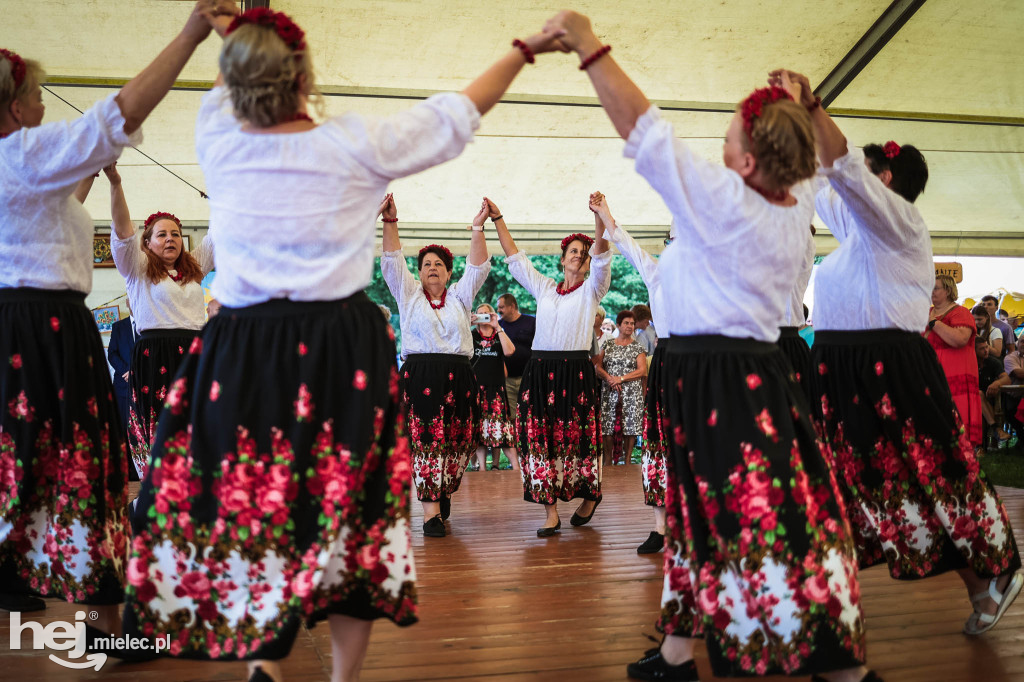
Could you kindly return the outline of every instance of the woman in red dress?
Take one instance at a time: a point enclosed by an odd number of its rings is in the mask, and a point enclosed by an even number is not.
[[[955,281],[949,275],[938,275],[932,294],[932,303],[927,330],[925,336],[934,349],[946,376],[954,402],[960,414],[968,439],[977,448],[982,444],[982,414],[981,397],[978,388],[978,368],[974,348],[974,338],[977,332],[974,318],[967,308],[956,303],[958,294]]]

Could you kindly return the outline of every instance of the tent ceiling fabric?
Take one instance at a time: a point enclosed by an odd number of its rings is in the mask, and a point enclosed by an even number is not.
[[[986,125],[879,119],[877,111],[927,112],[955,119],[962,116],[1021,117],[1023,112],[1024,6],[1017,0],[967,4],[952,0],[929,0],[837,99],[835,110],[868,110],[872,118],[842,118],[839,123],[853,145],[894,140],[917,145],[928,157],[931,180],[918,204],[938,244],[957,247],[962,255],[1023,254],[1024,219],[1024,125]],[[564,233],[593,226],[585,201],[592,190],[604,190],[621,224],[642,227],[645,245],[656,251],[670,218],[661,201],[622,156],[623,144],[595,102],[590,84],[571,56],[551,55],[523,71],[508,99],[526,103],[502,103],[485,118],[475,141],[458,160],[393,184],[409,246],[447,236],[457,252],[465,250],[464,230],[484,194],[496,200],[529,253],[553,252]],[[889,4],[888,0],[854,0],[822,6],[818,0],[779,2],[745,0],[637,1],[592,0],[580,6],[615,50],[613,54],[653,101],[705,111],[666,110],[679,136],[706,158],[720,160],[721,141],[734,103],[759,84],[770,67],[785,66],[806,72],[814,85],[827,75]],[[271,7],[288,12],[306,29],[319,81],[330,94],[323,101],[327,115],[349,110],[382,116],[404,109],[429,92],[459,89],[507,49],[511,38],[535,31],[559,6],[518,8],[502,3],[465,0],[382,2],[367,0],[272,0]],[[97,2],[0,0],[5,26],[4,45],[41,61],[51,76],[47,121],[78,115],[57,96],[82,110],[114,90],[110,88],[60,84],[130,78],[154,57],[182,23],[190,6],[186,1],[142,0],[114,5]],[[200,189],[205,189],[194,151],[193,128],[201,91],[173,90],[146,123],[142,151]],[[205,222],[209,205],[197,192],[136,151],[128,150],[119,162],[133,216],[169,209],[185,221]],[[219,42],[214,36],[199,49],[182,75],[182,80],[213,81]],[[105,181],[98,181],[86,207],[101,224],[110,217]],[[829,251],[835,241],[823,235],[818,252]]]

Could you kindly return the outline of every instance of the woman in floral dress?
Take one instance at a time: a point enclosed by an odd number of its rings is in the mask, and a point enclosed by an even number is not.
[[[477,446],[480,413],[475,376],[470,361],[474,355],[470,321],[473,301],[491,269],[483,231],[488,209],[486,201],[473,221],[470,251],[463,276],[449,287],[453,264],[452,253],[442,245],[430,244],[418,252],[419,281],[414,278],[406,264],[398,234],[396,204],[389,194],[381,205],[384,224],[381,269],[385,282],[398,304],[402,337],[401,393],[407,410],[416,494],[423,507],[423,534],[429,537],[445,537],[446,531],[444,521],[449,517],[451,496],[458,490],[464,473]]]
[[[372,276],[375,211],[390,182],[459,156],[485,112],[491,109],[531,55],[558,48],[553,35],[538,34],[521,41],[461,93],[440,94],[388,118],[376,119],[348,112],[315,125],[306,110],[315,80],[302,30],[282,13],[254,8],[232,21],[217,20],[216,29],[226,37],[219,57],[223,82],[204,95],[197,118],[196,147],[211,198],[210,230],[218,246],[214,296],[223,305],[190,350],[167,397],[133,523],[136,532],[128,569],[126,620],[132,634],[169,635],[172,657],[250,662],[252,680],[282,680],[278,660],[288,655],[301,625],[330,620],[334,682],[357,679],[374,618],[387,618],[403,626],[416,622],[416,595],[408,512],[411,460],[401,404],[394,344],[381,313],[363,292]]]
[[[942,317],[945,291],[929,317],[929,301],[936,284],[929,231],[914,203],[928,180],[926,160],[916,148],[894,142],[849,149],[845,136],[820,106],[812,114],[821,169],[830,184],[817,194],[817,211],[841,245],[820,264],[815,287],[815,343],[812,351],[814,408],[825,452],[842,487],[856,537],[862,567],[886,562],[894,579],[916,580],[956,569],[965,585],[974,608],[964,626],[964,633],[977,635],[993,627],[1020,591],[1024,577],[1015,572],[1022,566],[1004,506],[984,475],[954,403],[948,383],[930,343],[920,335],[925,328],[948,343],[956,336],[973,337],[973,319],[965,312],[964,326]],[[782,72],[780,76],[808,87],[806,77]],[[978,395],[976,372],[970,389]]]
[[[525,501],[545,505],[546,521],[537,531],[539,537],[553,537],[561,528],[557,500],[569,501],[578,497],[583,499],[570,521],[575,527],[588,523],[601,499],[601,475],[599,405],[596,376],[590,354],[596,309],[610,286],[611,254],[603,237],[601,221],[595,219],[595,238],[578,233],[567,236],[561,243],[564,281],[558,282],[539,273],[524,253],[518,249],[497,207],[488,199],[492,218],[512,276],[537,300],[536,327],[532,356],[525,369],[518,398],[518,440]]]
[[[150,449],[156,430],[156,424],[172,381],[187,351],[206,321],[206,306],[201,281],[213,268],[213,240],[208,235],[193,253],[182,250],[181,222],[170,213],[153,213],[145,222],[140,236],[132,222],[119,174],[115,165],[103,169],[110,183],[113,230],[110,239],[112,256],[119,273],[124,277],[136,327],[141,336],[133,350],[129,377],[130,393],[128,436],[128,450],[140,479],[146,476]]]
[[[649,365],[642,431],[644,435],[641,468],[645,504],[654,509],[655,527],[637,549],[638,554],[657,553],[663,549],[666,526],[666,450],[669,441],[661,376],[667,344],[658,342]],[[605,235],[640,274],[648,291],[652,318],[655,329],[668,330],[668,321],[657,260],[641,248],[625,229],[616,224],[603,194],[596,192],[591,197],[591,207],[603,222]],[[674,223],[669,234],[675,237]]]
[[[141,124],[169,89],[192,53],[210,32],[208,16],[216,10],[217,2],[197,2],[182,31],[140,75],[75,119],[44,124],[41,86],[46,76],[39,63],[0,49],[0,321],[0,545],[0,609],[27,611],[45,609],[44,596],[97,607],[100,628],[119,636],[119,604],[124,600],[126,550],[127,463],[102,344],[93,316],[83,302],[92,286],[92,221],[75,193],[77,180],[88,178],[116,160],[126,146],[141,143]]]
[[[480,471],[485,471],[487,447],[492,449],[492,469],[498,469],[500,453],[504,452],[514,470],[519,471],[518,457],[515,448],[515,422],[509,407],[505,387],[507,372],[504,358],[515,353],[515,345],[498,323],[497,312],[488,304],[478,305],[476,327],[473,331],[474,358],[473,367],[477,382],[481,414],[479,419],[477,456]]]
[[[788,362],[774,342],[787,298],[800,269],[804,239],[813,214],[814,145],[808,113],[780,88],[762,88],[740,102],[726,135],[722,168],[695,155],[610,57],[582,15],[564,11],[548,23],[547,30],[565,30],[562,42],[578,53],[618,133],[627,140],[625,154],[664,200],[676,224],[676,237],[661,256],[659,269],[665,291],[686,292],[668,308],[669,339],[662,380],[670,423],[665,581],[660,627],[666,634],[664,641],[626,669],[632,678],[652,680],[697,680],[693,638],[704,637],[715,676],[820,674],[830,679],[878,679],[863,667],[864,643],[855,550],[835,483],[823,459]],[[739,247],[756,258],[736,258]]]
[[[618,312],[616,323],[619,333],[618,337],[604,341],[595,363],[597,374],[603,380],[601,404],[601,427],[603,435],[604,465],[609,464],[614,447],[614,433],[617,420],[621,422],[621,432],[624,438],[623,451],[628,461],[642,426],[644,395],[644,379],[647,375],[647,355],[640,343],[633,337],[636,319],[630,310]]]

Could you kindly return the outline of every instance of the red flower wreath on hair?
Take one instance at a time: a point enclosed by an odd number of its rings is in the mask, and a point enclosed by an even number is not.
[[[15,83],[15,88],[20,87],[24,81],[26,74],[26,65],[23,59],[15,52],[5,49],[0,48],[0,54],[11,63],[11,73]]]
[[[890,140],[884,144],[883,148],[883,152],[888,159],[892,159],[900,154],[901,148],[898,144]]]
[[[254,8],[241,13],[234,18],[226,31],[227,36],[242,25],[251,24],[273,28],[275,32],[290,49],[296,52],[303,52],[307,49],[304,37],[304,31],[283,12],[277,12],[267,8]]]
[[[751,135],[754,120],[762,115],[764,107],[780,100],[788,100],[793,101],[793,97],[785,89],[774,86],[757,89],[741,102],[740,109],[743,122],[743,128],[749,139]]]
[[[429,244],[421,249],[418,255],[421,256],[430,251],[438,252],[442,254],[442,259],[446,261],[446,264],[453,264],[453,256],[449,249],[439,244]],[[449,270],[452,267],[449,265]]]
[[[583,242],[588,249],[593,245],[593,238],[587,235],[580,233],[573,233],[564,238],[561,243],[561,249],[564,253],[570,243],[575,240],[579,240]]]
[[[157,212],[150,215],[146,220],[144,224],[144,228],[148,228],[152,224],[161,219],[169,219],[176,223],[179,228],[182,227],[179,219],[173,214],[165,212]]]

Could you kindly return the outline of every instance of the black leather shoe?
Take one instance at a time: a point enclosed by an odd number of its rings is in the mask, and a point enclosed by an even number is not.
[[[570,522],[572,526],[582,526],[587,524],[592,518],[598,506],[603,499],[603,497],[596,501],[589,516],[584,517],[575,512],[571,518]]]
[[[19,594],[0,594],[0,609],[8,611],[26,612],[46,610],[46,604],[43,599],[27,595]]]
[[[549,537],[554,536],[560,529],[561,525],[560,518],[555,527],[544,527],[537,529],[537,537]]]
[[[664,546],[664,535],[654,531],[652,531],[647,539],[637,549],[637,554],[651,554],[660,552]]]
[[[257,666],[247,682],[274,682],[273,678],[264,672],[261,667]]]
[[[641,680],[652,680],[670,682],[699,682],[699,679],[695,662],[691,660],[679,665],[674,666],[667,663],[662,656],[658,647],[647,651],[642,659],[627,666],[627,673],[630,678]]]
[[[450,517],[451,509],[451,497],[442,495],[440,502],[440,515],[442,520],[446,520]]]
[[[423,524],[423,534],[427,537],[445,537],[446,533],[444,523],[440,515],[436,515]]]

